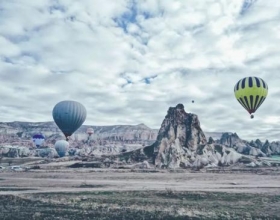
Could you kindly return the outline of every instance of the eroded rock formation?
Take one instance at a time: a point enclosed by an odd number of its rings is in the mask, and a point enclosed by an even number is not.
[[[159,131],[156,142],[150,147],[146,148],[146,153],[153,153],[154,159],[154,164],[158,167],[178,168],[179,167],[195,167],[199,168],[205,166],[210,166],[227,165],[235,163],[243,156],[234,150],[224,145],[215,143],[211,137],[208,142],[200,126],[200,123],[197,115],[185,112],[183,104],[179,104],[175,107],[170,107]]]

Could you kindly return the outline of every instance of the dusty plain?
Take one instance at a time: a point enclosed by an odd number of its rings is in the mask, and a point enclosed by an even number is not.
[[[41,165],[41,169],[17,172],[9,170],[0,171],[0,219],[71,219],[75,220],[82,219],[136,219],[225,219],[280,219],[280,171],[279,167],[267,168],[246,168],[241,169],[234,167],[218,169],[204,169],[199,171],[183,170],[130,169],[90,168],[67,168],[68,162],[63,163],[53,163]]]

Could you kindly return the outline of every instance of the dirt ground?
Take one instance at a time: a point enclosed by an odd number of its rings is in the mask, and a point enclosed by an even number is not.
[[[126,170],[112,171],[104,169],[62,169],[64,170],[46,171],[8,172],[0,172],[0,187],[23,187],[24,188],[30,187],[35,190],[24,190],[19,193],[53,192],[85,191],[77,187],[84,185],[94,185],[101,186],[86,190],[95,191],[109,191],[162,190],[171,189],[174,191],[199,191],[245,193],[262,193],[271,194],[280,193],[280,175],[266,174],[268,175],[241,173],[205,173],[201,172],[193,173],[188,172],[180,173],[165,172],[151,173],[131,172]],[[0,191],[0,194],[18,194],[20,191]]]
[[[193,173],[188,170],[173,171],[163,170],[150,172],[142,170],[87,169],[83,168],[75,169],[66,168],[58,169],[51,169],[50,165],[40,170],[31,170],[26,172],[4,171],[0,172],[0,219],[280,219],[278,211],[280,204],[280,175],[278,170],[261,170],[255,173],[234,172],[228,173],[209,173],[202,171]]]

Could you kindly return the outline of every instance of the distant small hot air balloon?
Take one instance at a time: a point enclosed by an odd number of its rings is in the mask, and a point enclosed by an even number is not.
[[[32,138],[34,145],[35,143],[36,147],[40,147],[43,143],[45,141],[45,137],[41,134],[35,134],[35,136],[34,134]]]
[[[253,120],[254,116],[250,114],[255,113],[258,108],[259,108],[266,98],[266,97],[268,93],[268,86],[264,80],[258,77],[245,77],[237,82],[234,88],[234,90],[235,96],[238,101],[248,112]]]
[[[93,128],[88,128],[87,131],[87,135],[88,133],[90,137],[94,132]]]
[[[67,141],[63,140],[58,140],[57,142],[56,140],[55,147],[55,148],[57,152],[60,157],[64,157],[69,147],[69,143]]]
[[[192,100],[192,103],[194,103],[194,100]]]
[[[67,101],[62,101],[56,104],[54,108],[52,113],[54,121],[66,137],[66,140],[68,140],[68,137],[72,135],[84,122],[86,118],[87,113],[85,108],[81,103],[74,101],[69,101],[65,100]]]

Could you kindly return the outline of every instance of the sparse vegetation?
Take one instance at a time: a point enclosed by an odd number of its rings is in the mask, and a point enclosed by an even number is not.
[[[236,193],[193,192],[179,192],[167,189],[166,191],[150,191],[146,192],[142,191],[116,192],[109,191],[93,192],[61,193],[42,193],[34,195],[28,194],[19,196],[5,195],[0,195],[0,219],[73,219],[78,220],[83,219],[100,219],[107,220],[112,219],[116,220],[127,219],[139,220],[166,219],[177,219],[175,220],[191,219],[276,219],[280,218],[278,210],[280,203],[280,196],[268,195]]]

